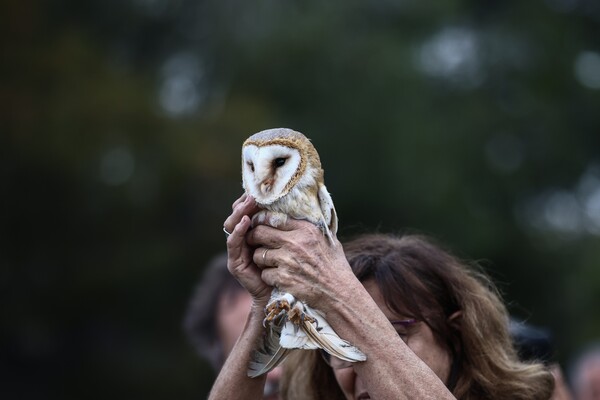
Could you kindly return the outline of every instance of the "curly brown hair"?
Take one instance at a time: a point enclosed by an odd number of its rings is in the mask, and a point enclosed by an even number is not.
[[[508,313],[497,290],[491,281],[476,265],[463,262],[429,238],[416,235],[397,236],[388,234],[367,234],[348,242],[344,246],[346,256],[354,273],[361,282],[372,280],[377,284],[389,308],[397,314],[413,316],[427,324],[439,342],[449,351],[453,359],[452,371],[446,384],[457,399],[465,400],[484,399],[509,399],[536,400],[549,399],[554,388],[554,378],[542,363],[520,361],[514,347],[508,330],[509,320]],[[286,364],[283,387],[284,399],[344,399],[332,372],[316,352],[301,351],[292,355]],[[449,318],[456,314],[459,318]]]

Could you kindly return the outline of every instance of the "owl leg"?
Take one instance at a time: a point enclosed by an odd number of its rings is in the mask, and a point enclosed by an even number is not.
[[[291,307],[289,303],[286,299],[282,299],[270,303],[266,306],[265,311],[266,316],[263,322],[263,326],[277,318],[284,312],[289,312]]]
[[[302,324],[306,321],[312,323],[316,322],[316,320],[304,312],[301,305],[297,302],[288,313],[288,320],[298,326],[298,325]]]

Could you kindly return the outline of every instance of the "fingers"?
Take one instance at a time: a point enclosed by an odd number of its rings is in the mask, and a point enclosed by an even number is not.
[[[263,247],[258,247],[254,252],[253,257],[253,261],[258,267],[262,269],[270,267],[278,267],[278,250],[273,248]]]
[[[246,238],[249,245],[256,247],[265,247],[277,249],[282,247],[285,243],[294,242],[299,242],[309,238],[316,240],[325,238],[320,229],[310,222],[302,220],[295,220],[290,218],[287,222],[280,226],[274,228],[266,224],[255,226],[248,234]]]
[[[251,222],[250,218],[246,215],[244,215],[239,223],[235,225],[235,228],[231,231],[231,235],[227,238],[227,246],[229,257],[230,259],[237,260],[242,257],[242,252],[244,248],[245,240],[245,236],[251,226]]]
[[[257,212],[259,209],[255,201],[251,196],[244,195],[234,202],[232,214],[226,219],[223,225],[228,232],[232,232],[236,226],[242,219],[244,216],[251,215]]]
[[[240,203],[244,202],[246,199],[247,198],[247,194],[245,193],[237,199],[232,205],[232,210]]]
[[[266,210],[264,210],[256,216],[253,220],[253,224],[258,225],[263,225],[273,227],[285,231],[290,231],[298,229],[307,223],[313,225],[309,222],[304,220],[298,220],[291,218],[289,218],[284,214],[278,212],[274,212]]]
[[[272,287],[278,287],[279,289],[278,280],[278,273],[279,271],[275,268],[266,268],[262,271],[261,275],[261,279],[268,285]]]
[[[273,287],[286,291],[290,290],[291,293],[295,295],[296,294],[306,293],[308,289],[304,284],[298,284],[297,280],[290,276],[289,272],[278,268],[264,268],[261,272],[260,278],[263,282],[270,287]]]

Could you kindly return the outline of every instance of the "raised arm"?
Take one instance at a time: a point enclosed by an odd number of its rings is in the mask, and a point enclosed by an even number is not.
[[[264,248],[260,247],[254,252],[254,263],[263,269],[261,276],[266,283],[291,293],[326,314],[326,319],[340,336],[356,346],[367,355],[367,361],[355,364],[354,370],[361,379],[373,399],[455,399],[441,380],[401,339],[389,321],[353,273],[345,257],[341,244],[336,241],[336,246],[331,246],[317,227],[305,221],[290,220],[277,229],[267,226],[258,226],[248,234],[248,242],[253,246],[263,246],[271,249],[263,261]]]
[[[251,225],[250,216],[258,210],[252,198],[243,196],[233,204],[233,211],[224,224],[224,228],[231,233],[227,240],[228,262],[228,269],[250,293],[253,299],[251,310],[242,333],[231,352],[217,378],[209,395],[209,399],[235,400],[256,399],[262,398],[267,375],[253,379],[246,376],[251,353],[258,343],[264,331],[262,324],[264,316],[264,308],[270,296],[271,288],[263,282],[260,276],[261,271],[252,261],[253,251],[246,242],[245,237]]]

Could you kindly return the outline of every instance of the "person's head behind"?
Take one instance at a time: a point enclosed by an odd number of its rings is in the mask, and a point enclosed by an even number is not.
[[[509,336],[507,311],[490,281],[481,273],[461,261],[425,237],[412,235],[399,237],[383,234],[371,234],[358,237],[344,245],[346,256],[356,276],[363,283],[375,282],[386,305],[394,314],[416,319],[424,323],[432,332],[437,348],[449,355],[450,364],[447,378],[441,378],[458,399],[490,398],[538,399],[549,398],[552,388],[552,377],[540,364],[529,365],[519,362]],[[319,357],[304,354],[302,362],[312,364],[313,376],[305,378],[314,382],[314,398],[344,398],[342,394],[327,383],[336,377],[325,367]],[[290,382],[290,390],[295,391],[293,378]]]
[[[232,345],[228,339],[230,335],[226,327],[230,311],[237,313],[237,309],[244,306],[245,301],[237,301],[245,294],[249,297],[245,291],[227,270],[227,254],[219,254],[209,262],[200,281],[194,291],[184,318],[184,330],[190,342],[200,356],[210,362],[215,371],[219,371]],[[232,335],[239,335],[240,332],[233,332]]]
[[[570,378],[575,395],[577,400],[589,400],[600,399],[600,342],[589,345],[584,351],[582,351],[579,355],[570,369]]]
[[[189,341],[201,357],[209,361],[215,372],[219,371],[244,328],[250,309],[252,301],[251,295],[245,290],[229,272],[227,268],[227,254],[223,253],[216,256],[209,262],[202,277],[194,291],[184,318],[184,330]],[[268,374],[264,393],[265,399],[278,399],[279,383],[279,378],[281,374],[281,368],[277,368]]]

